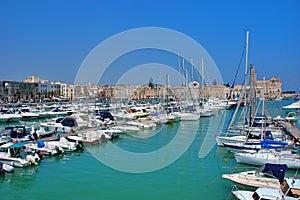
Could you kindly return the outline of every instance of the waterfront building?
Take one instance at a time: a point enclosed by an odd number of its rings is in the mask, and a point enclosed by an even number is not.
[[[60,86],[61,88],[61,83],[59,82],[50,82],[47,80],[43,80],[39,78],[41,77],[35,76],[29,76],[23,81],[26,83],[36,83],[38,84],[38,88],[37,97],[34,98],[39,100],[43,99],[47,99],[47,98],[51,99],[55,97],[61,96],[61,91]]]
[[[67,100],[74,100],[75,98],[75,92],[74,85],[66,83],[61,83],[60,89],[62,97],[63,98]]]
[[[221,99],[227,99],[230,93],[230,88],[226,86],[222,85],[212,85],[210,86],[205,86],[207,89],[208,97],[215,97]]]
[[[15,103],[21,101],[31,101],[35,100],[36,97],[38,92],[38,83],[33,83],[13,81],[1,81],[1,86],[0,84],[1,89],[0,90],[1,94],[0,95],[3,102]]]
[[[98,94],[100,95],[98,95],[100,99],[107,101],[108,101],[113,98],[114,98],[115,95],[114,94],[115,91],[113,87],[109,85],[104,85],[100,87],[98,87]]]
[[[39,83],[41,81],[40,78],[41,77],[35,76],[29,76],[23,81],[26,83]]]
[[[264,82],[263,80],[257,80],[256,83],[256,94],[258,98],[261,98],[262,96],[262,94],[264,83],[265,85],[265,90],[264,88],[265,93],[265,97],[268,99],[275,99],[282,96],[282,82],[280,78],[275,78],[273,77],[269,80],[265,80],[265,84]]]

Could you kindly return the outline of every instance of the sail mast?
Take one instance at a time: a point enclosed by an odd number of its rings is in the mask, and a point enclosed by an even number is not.
[[[244,105],[246,111],[247,109],[247,83],[248,67],[248,52],[249,36],[249,32],[247,29],[246,34],[246,50],[245,63],[245,67],[244,84]],[[244,116],[243,131],[245,125],[247,112],[244,112]]]

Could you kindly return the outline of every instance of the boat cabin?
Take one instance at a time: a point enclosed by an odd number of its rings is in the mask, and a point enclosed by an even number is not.
[[[281,186],[282,192],[286,195],[284,196],[291,197],[298,199],[300,196],[300,180],[298,179],[285,179]]]
[[[105,121],[107,119],[114,121],[114,118],[110,112],[104,111],[102,111],[96,114],[96,118],[100,119],[101,121]]]
[[[253,193],[252,198],[255,200],[264,200],[283,199],[299,199],[300,195],[300,180],[298,179],[285,179],[281,185],[281,190],[277,189],[269,188],[259,188]]]
[[[149,114],[146,109],[145,107],[133,107],[129,109],[128,108],[127,113],[128,113],[134,118],[147,117]]]
[[[10,127],[5,127],[6,133],[4,133],[12,138],[23,138],[30,135],[30,133],[31,135],[30,130],[31,132],[30,127],[20,126],[8,126]]]
[[[253,193],[252,198],[254,200],[271,200],[280,199],[282,198],[283,200],[283,194],[279,191],[281,190],[270,188],[259,188]]]

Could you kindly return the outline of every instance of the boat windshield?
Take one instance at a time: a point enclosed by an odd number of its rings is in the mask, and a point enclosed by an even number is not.
[[[286,181],[285,179],[284,182],[282,184],[281,188],[283,193],[287,196],[295,198],[299,198],[300,196],[300,189],[296,188],[293,188],[289,187],[289,185]]]
[[[260,197],[255,191],[252,196],[253,200],[271,200],[273,199],[265,198],[260,198]]]
[[[255,191],[252,196],[253,200],[259,200],[261,198],[259,196]]]

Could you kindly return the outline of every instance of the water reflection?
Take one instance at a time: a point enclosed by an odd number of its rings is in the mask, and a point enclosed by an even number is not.
[[[36,178],[36,174],[37,174],[39,170],[39,166],[30,166],[26,168],[15,168],[15,172],[13,173],[7,173],[4,175],[0,177],[0,183],[3,184],[11,184],[12,189],[17,190],[22,190],[27,188],[31,188],[34,183]]]

